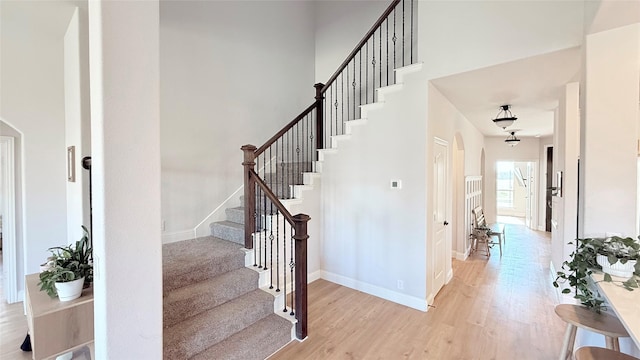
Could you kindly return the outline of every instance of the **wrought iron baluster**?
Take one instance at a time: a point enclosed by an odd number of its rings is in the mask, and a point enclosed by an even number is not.
[[[334,104],[336,117],[335,118],[335,131],[334,133],[332,128],[332,134],[330,135],[334,135],[337,133],[338,129],[338,109],[339,105],[338,98],[338,87],[336,83],[335,90],[335,95],[336,99]],[[329,147],[331,147],[331,143],[329,138]]]
[[[372,38],[373,38],[372,45],[372,54],[373,52],[372,65],[372,103],[375,102],[375,79],[376,63],[376,59],[375,54],[376,56],[375,47],[375,33],[374,31]]]
[[[290,277],[292,281],[292,288],[294,285],[294,269],[295,265],[294,258],[294,245],[295,241],[293,237],[294,231],[292,226],[291,229],[290,250],[290,261],[289,265],[290,269]],[[291,296],[291,310],[290,314],[291,316],[295,315],[294,309],[295,307],[294,299],[293,295],[293,291],[292,290],[290,294]]]
[[[366,55],[365,58],[365,103],[369,102],[368,101],[368,70],[369,64],[368,66],[369,61],[368,57],[369,49],[369,44],[368,40],[365,44]]]
[[[405,0],[402,0],[402,65],[405,66],[405,18]]]
[[[379,71],[379,87],[382,87],[382,41],[382,26],[380,26],[379,29],[380,33],[379,38],[379,67],[378,65]]]
[[[344,95],[344,71],[341,75],[341,119],[340,123],[343,124],[344,124],[344,102],[345,104]],[[340,132],[338,129],[338,122],[336,125],[336,134],[340,134]]]
[[[386,34],[385,38],[386,46],[386,85],[389,86],[389,20],[388,16],[385,22],[386,22]]]
[[[284,304],[283,308],[283,312],[287,312],[286,300],[287,290],[287,264],[285,263],[283,267],[283,281],[284,293],[283,300]],[[286,245],[287,233],[286,229],[287,227],[285,223],[283,226],[283,250],[284,248],[283,255],[286,263]]]
[[[353,89],[353,118],[351,119],[356,119],[356,97],[355,93],[356,85],[356,62],[354,57],[353,68],[353,81],[352,85]]]
[[[253,191],[254,193],[254,198],[253,219],[245,219],[245,221],[254,221],[254,234],[251,235],[253,240],[254,258],[254,262],[253,266],[256,267],[258,266],[258,252],[257,250],[259,247],[258,239],[256,238],[255,233],[259,230],[258,225],[258,210],[260,201],[259,194],[259,187],[257,183],[255,183]],[[260,155],[256,159],[256,163],[258,174],[260,173]],[[247,206],[246,202],[247,199],[245,199],[245,206]]]
[[[393,43],[393,80],[395,84],[396,82],[395,72],[396,66],[396,43],[397,39],[396,32],[396,8],[394,8],[393,13],[393,35],[392,39]]]
[[[360,64],[359,65],[359,106],[363,105],[362,104],[362,49],[360,49],[359,54],[359,60]],[[361,111],[359,111],[359,117],[361,117]]]
[[[349,112],[350,101],[349,96],[349,92],[347,89],[347,122],[349,119],[350,110]],[[349,67],[347,66],[345,69],[345,70],[347,74],[347,81],[346,79],[347,87],[348,87],[350,83],[349,80],[349,70],[348,72]]]

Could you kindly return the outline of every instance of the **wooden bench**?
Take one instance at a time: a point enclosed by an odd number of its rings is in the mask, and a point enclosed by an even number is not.
[[[494,223],[496,224],[487,224],[485,216],[482,207],[478,206],[472,210],[473,218],[474,235],[477,239],[477,232],[481,232],[485,233],[488,238],[487,241],[487,246],[489,247],[498,244],[500,249],[500,254],[502,257],[502,244],[505,239],[505,228],[504,224]],[[496,242],[489,240],[493,237],[498,237],[498,242]],[[488,255],[490,255],[488,248],[487,249]]]

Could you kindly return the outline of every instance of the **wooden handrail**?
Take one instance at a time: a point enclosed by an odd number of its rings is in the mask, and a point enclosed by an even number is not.
[[[403,0],[393,0],[389,7],[385,11],[366,34],[362,40],[356,46],[346,59],[340,66],[338,69],[330,78],[325,84],[322,90],[322,93],[325,93],[332,83],[336,80],[339,75],[355,57],[356,55],[372,36],[375,32],[382,24],[395,8],[397,4]]]
[[[255,183],[263,190],[265,194],[282,214],[291,225],[295,224],[294,218],[281,202],[280,200],[273,192],[269,187],[252,168],[247,172],[249,172],[250,176]]]
[[[293,127],[297,123],[306,116],[313,110],[316,108],[316,102],[314,102],[299,115],[286,125],[277,133],[273,136],[263,145],[254,152],[256,157],[261,154],[280,138],[283,135]]]

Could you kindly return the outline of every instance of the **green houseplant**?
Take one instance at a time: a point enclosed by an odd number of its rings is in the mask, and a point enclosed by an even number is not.
[[[79,279],[84,278],[84,284],[90,284],[93,279],[92,252],[89,242],[89,233],[83,225],[83,237],[79,240],[72,244],[62,247],[54,247],[47,249],[53,253],[48,258],[46,263],[42,265],[44,269],[39,275],[40,283],[39,281],[40,290],[45,292],[53,298],[59,295],[56,287],[56,283],[70,282]]]
[[[640,256],[640,243],[632,238],[613,237],[603,238],[593,238],[577,239],[577,246],[575,251],[570,254],[570,259],[562,264],[562,271],[557,271],[557,276],[553,284],[557,289],[561,283],[568,282],[569,287],[575,288],[574,298],[578,299],[583,305],[599,313],[604,307],[604,301],[590,283],[590,276],[595,271],[602,271],[602,266],[597,262],[598,255],[604,256],[610,264],[624,263],[637,260]],[[638,282],[634,276],[624,281],[614,280],[610,274],[604,273],[604,281],[613,282],[630,291],[638,287]],[[635,274],[640,274],[640,263],[636,261],[635,266]],[[571,288],[564,288],[561,293],[567,294],[571,293]]]

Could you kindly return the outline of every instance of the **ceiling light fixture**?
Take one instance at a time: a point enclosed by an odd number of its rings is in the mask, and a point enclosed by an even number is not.
[[[502,105],[500,110],[496,117],[493,121],[497,126],[502,128],[504,129],[512,125],[517,118],[511,113],[510,109],[510,105]]]
[[[515,136],[515,132],[512,131],[505,141],[505,143],[511,147],[513,147],[519,144],[520,140]]]

